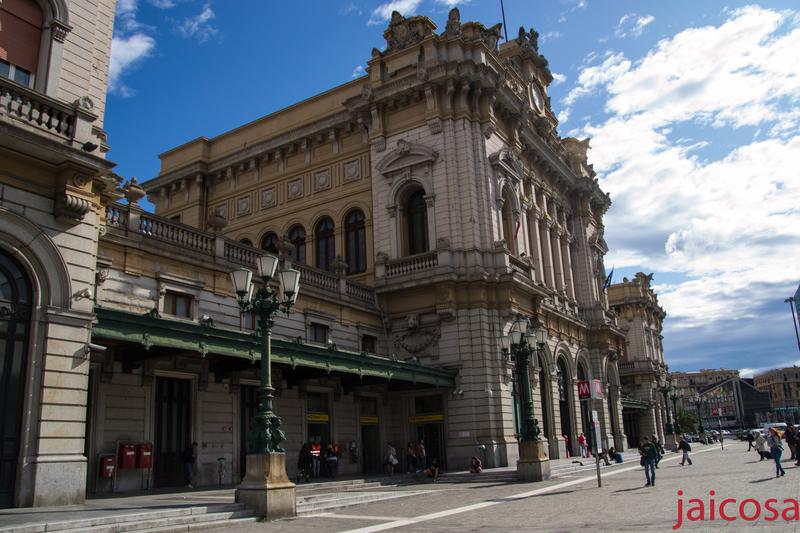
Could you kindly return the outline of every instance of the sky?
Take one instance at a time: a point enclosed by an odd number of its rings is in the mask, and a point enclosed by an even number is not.
[[[727,1],[504,0],[508,34],[513,39],[521,25],[539,31],[540,50],[548,60],[555,79],[548,90],[561,137],[591,138],[590,160],[613,204],[606,215],[607,269],[614,268],[614,283],[639,271],[653,274],[653,285],[668,315],[664,327],[665,355],[671,369],[738,368],[747,376],[770,368],[800,364],[800,355],[786,298],[794,294],[800,278],[800,4],[791,0],[754,3]],[[106,124],[117,172],[126,178],[150,179],[158,174],[158,154],[200,136],[212,137],[364,74],[372,47],[385,48],[382,35],[392,11],[428,16],[443,30],[449,8],[459,6],[462,21],[475,20],[490,26],[502,20],[499,0],[278,1],[118,0],[111,62]]]

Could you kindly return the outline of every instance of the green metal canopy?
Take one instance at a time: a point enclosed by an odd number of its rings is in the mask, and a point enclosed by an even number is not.
[[[628,397],[622,397],[620,401],[624,409],[625,408],[639,410],[649,410],[651,407],[651,403],[647,401],[640,400]]]
[[[212,354],[254,361],[260,360],[261,340],[248,333],[214,327],[210,324],[199,324],[162,318],[151,312],[144,315],[96,306],[97,323],[92,328],[92,340],[106,339],[142,345],[146,351],[155,346],[196,352],[203,357]],[[306,345],[299,341],[290,341],[272,338],[272,361],[296,367],[306,367],[338,372],[452,388],[455,384],[456,371],[447,369],[427,367],[415,362],[400,361],[374,355]]]

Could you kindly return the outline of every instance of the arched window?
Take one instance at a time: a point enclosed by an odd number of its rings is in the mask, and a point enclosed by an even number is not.
[[[366,271],[366,241],[365,218],[361,210],[356,209],[350,212],[345,221],[346,241],[345,239],[346,253],[347,273],[350,274],[360,273]]]
[[[244,238],[239,241],[240,243],[248,246],[252,246],[252,242],[248,238]]]
[[[405,213],[407,244],[407,254],[412,255],[429,251],[428,242],[427,209],[424,190],[420,189],[411,194],[408,198],[405,208]]]
[[[304,227],[300,225],[295,225],[290,230],[288,236],[291,243],[294,246],[294,250],[292,260],[297,263],[306,264],[306,233]]]
[[[0,352],[3,356],[0,366],[0,403],[3,407],[3,413],[0,417],[0,433],[3,439],[3,449],[0,455],[0,470],[3,474],[0,478],[0,508],[12,507],[14,503],[17,466],[20,452],[20,440],[25,392],[24,386],[27,363],[28,341],[32,299],[31,283],[21,265],[9,255],[0,249],[0,331]]]
[[[274,254],[278,254],[278,244],[279,242],[277,234],[273,232],[269,232],[262,238],[261,245],[261,249]]]
[[[315,228],[315,267],[326,270],[332,270],[335,257],[335,242],[334,223],[329,217],[325,217],[318,222]]]
[[[11,79],[24,86],[33,87],[35,75],[37,71],[44,18],[42,10],[34,0],[5,0],[0,5],[0,76]]]

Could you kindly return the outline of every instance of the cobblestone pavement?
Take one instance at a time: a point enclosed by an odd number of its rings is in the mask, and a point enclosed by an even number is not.
[[[746,452],[747,443],[728,441],[722,451],[718,445],[693,445],[694,466],[681,466],[679,454],[668,454],[660,464],[655,487],[645,487],[643,469],[636,464],[625,464],[604,471],[602,488],[597,487],[596,478],[585,473],[541,483],[414,485],[409,490],[428,490],[425,495],[359,506],[321,515],[228,528],[229,533],[270,532],[313,533],[356,531],[362,533],[387,530],[404,531],[672,531],[678,520],[678,490],[683,492],[683,520],[679,530],[710,531],[723,527],[757,527],[764,531],[800,531],[800,511],[793,506],[800,497],[800,468],[788,459],[788,450],[783,464],[787,476],[776,480],[774,462],[759,461],[754,452]],[[761,516],[753,521],[741,519],[739,503],[749,498],[757,499]],[[688,521],[686,512],[699,506],[692,498],[702,499],[705,509],[704,521]],[[736,519],[730,522],[723,520],[718,507],[726,497],[737,501],[728,503],[723,512]],[[745,502],[744,516],[751,517],[756,513],[755,502]],[[713,520],[709,509],[711,497],[715,500]],[[775,521],[768,520],[773,514],[770,507],[780,513]]]

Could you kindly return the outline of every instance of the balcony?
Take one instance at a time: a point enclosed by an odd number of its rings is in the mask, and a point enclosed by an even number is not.
[[[92,123],[98,118],[92,112],[92,103],[87,97],[72,104],[67,104],[0,76],[0,122],[48,137],[57,142],[70,145],[75,148],[80,148],[89,140],[99,145],[101,141],[92,134]]]
[[[653,374],[654,376],[658,371],[658,366],[654,361],[644,360],[639,360],[635,361],[622,361],[618,363],[618,367],[620,376],[628,376]]]
[[[120,237],[124,240],[165,244],[164,253],[170,252],[179,257],[194,256],[211,264],[220,259],[255,269],[257,256],[261,254],[262,250],[149,213],[136,206],[116,204],[110,204],[106,209],[107,238]],[[373,288],[347,279],[341,276],[303,264],[293,264],[301,273],[301,284],[304,293],[319,293],[323,297],[331,298],[356,305],[375,307],[375,293]]]

